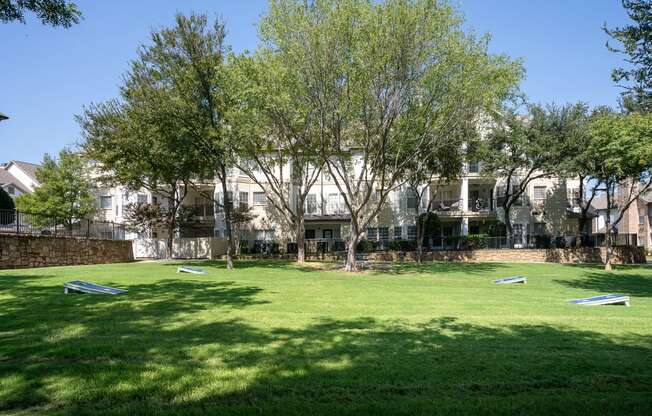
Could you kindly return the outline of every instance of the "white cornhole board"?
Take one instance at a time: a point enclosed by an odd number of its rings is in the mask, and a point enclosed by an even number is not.
[[[504,284],[519,283],[523,283],[523,284],[527,283],[527,278],[524,276],[510,276],[512,277],[508,277],[499,279],[492,281],[496,284]]]
[[[100,285],[89,282],[79,280],[75,280],[64,283],[64,293],[67,294],[76,293],[99,294],[105,294],[116,295],[120,294],[127,293],[127,290],[118,289]]]
[[[178,267],[177,272],[180,273],[185,273],[200,274],[204,275],[208,273],[199,268],[188,267],[186,266],[181,266],[183,267]]]
[[[609,294],[607,295],[603,295],[586,298],[576,299],[570,300],[569,303],[573,304],[589,306],[606,305],[624,305],[628,307],[630,306],[629,301],[629,297],[621,294]]]

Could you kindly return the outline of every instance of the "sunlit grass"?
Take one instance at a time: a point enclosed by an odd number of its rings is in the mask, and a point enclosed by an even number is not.
[[[438,263],[423,265],[396,265],[391,271],[350,274],[333,270],[329,264],[300,267],[285,262],[239,262],[237,271],[225,271],[223,263],[203,263],[208,275],[176,274],[177,262],[163,262],[0,271],[0,413],[47,414],[441,414],[579,414],[646,414],[652,405],[652,268],[620,266],[614,274],[606,274],[598,267],[543,264],[484,264]],[[64,281],[82,279],[130,290],[126,295],[63,295]],[[568,304],[568,299],[612,292],[630,294],[632,306],[581,307]],[[518,274],[529,277],[526,285],[493,285],[492,279]]]

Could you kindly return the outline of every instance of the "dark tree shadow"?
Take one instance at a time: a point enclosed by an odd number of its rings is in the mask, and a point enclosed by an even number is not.
[[[624,273],[617,271],[609,273],[603,271],[599,271],[600,267],[588,269],[591,270],[583,274],[583,277],[572,280],[555,280],[556,283],[574,288],[593,291],[601,293],[618,293],[640,297],[652,297],[652,274],[632,273],[632,271],[636,271],[635,267],[618,266],[620,271],[628,271]]]

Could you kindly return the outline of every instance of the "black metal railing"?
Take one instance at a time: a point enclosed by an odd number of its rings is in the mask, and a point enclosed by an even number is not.
[[[25,212],[16,210],[0,210],[0,233],[7,234],[75,237],[117,240],[125,240],[125,225],[112,222],[96,221],[89,219],[84,219],[68,222],[62,218],[36,213]]]

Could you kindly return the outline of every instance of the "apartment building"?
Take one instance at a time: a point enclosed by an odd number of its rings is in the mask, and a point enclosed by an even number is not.
[[[458,180],[443,184],[423,184],[426,188],[422,206],[417,206],[417,197],[406,187],[395,190],[389,196],[379,215],[366,230],[366,238],[382,243],[391,240],[416,240],[416,216],[424,211],[427,198],[434,197],[434,210],[440,221],[440,225],[428,243],[433,249],[444,248],[448,237],[476,234],[504,235],[504,212],[500,207],[502,190],[506,184],[504,178],[497,178],[483,171],[480,163],[469,163],[465,168],[465,174]],[[578,179],[542,178],[532,182],[527,192],[513,208],[510,215],[515,232],[516,244],[524,243],[530,235],[575,235],[577,227],[579,184]],[[328,171],[322,171],[316,183],[310,188],[305,205],[305,237],[309,244],[321,244],[327,250],[343,249],[349,230],[350,218],[345,207],[343,198]],[[228,199],[238,206],[250,208],[254,218],[250,223],[241,225],[237,232],[241,239],[251,243],[276,241],[284,249],[295,240],[292,232],[268,201],[262,188],[242,172],[232,169],[228,179]],[[199,190],[189,189],[182,206],[191,213],[190,219],[179,232],[179,237],[223,236],[225,228],[222,212],[213,204],[213,199],[223,200],[222,186],[214,177],[201,178]],[[165,199],[146,191],[129,192],[122,188],[99,190],[98,205],[102,220],[124,222],[126,206],[130,203],[166,203]],[[151,230],[147,237],[165,238],[166,230]],[[299,192],[288,185],[292,196]],[[129,238],[139,237],[132,233]]]
[[[629,207],[623,214],[621,221],[614,227],[617,234],[622,235],[637,235],[637,245],[644,247],[649,251],[652,251],[652,190],[646,194],[642,195],[634,202]],[[607,203],[605,195],[601,195],[592,201],[592,206],[596,213],[591,225],[591,233],[597,235],[604,235],[606,232]],[[615,209],[609,214],[612,225],[618,214]]]

